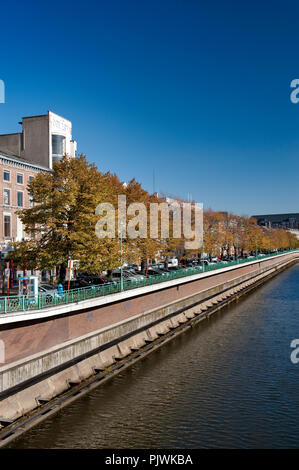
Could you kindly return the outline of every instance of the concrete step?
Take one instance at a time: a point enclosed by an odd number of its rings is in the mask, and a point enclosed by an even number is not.
[[[38,404],[42,405],[48,403],[51,399],[52,398],[46,397],[36,397],[36,400]]]
[[[75,380],[67,380],[68,385],[71,387],[75,386],[80,384],[80,381],[78,380],[79,381]]]
[[[4,427],[9,425],[13,423],[13,420],[8,419],[3,417],[0,417],[0,425]]]

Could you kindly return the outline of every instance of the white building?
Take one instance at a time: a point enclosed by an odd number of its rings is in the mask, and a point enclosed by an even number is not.
[[[22,223],[17,214],[18,210],[31,207],[32,203],[27,188],[28,183],[40,172],[51,171],[54,161],[58,161],[66,154],[72,157],[76,157],[76,143],[72,138],[72,123],[68,120],[49,111],[46,115],[23,117],[21,123],[23,132],[0,135],[0,285],[1,283],[1,271],[4,266],[4,260],[12,248],[12,242],[21,241],[26,237]],[[10,275],[16,278],[16,272]]]
[[[22,126],[22,132],[10,134],[4,134],[0,135],[0,151],[4,152],[13,156],[20,157],[31,162],[34,162],[47,168],[52,169],[53,161],[58,161],[66,154],[72,157],[76,157],[77,143],[72,138],[72,123],[68,120],[50,111],[44,115],[24,117],[20,123]]]

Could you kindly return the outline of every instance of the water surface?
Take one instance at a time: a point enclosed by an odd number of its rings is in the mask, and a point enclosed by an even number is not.
[[[299,265],[297,264],[277,276],[240,301],[224,309],[208,321],[204,322],[149,356],[36,427],[10,446],[16,448],[255,448],[283,448],[298,447],[299,437],[299,363],[295,366],[290,359],[292,339],[299,338]]]

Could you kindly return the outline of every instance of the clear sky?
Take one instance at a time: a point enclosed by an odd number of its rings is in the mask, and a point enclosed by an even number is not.
[[[78,148],[103,171],[112,170],[125,182],[134,177],[149,191],[153,192],[153,172],[155,172],[155,189],[187,198],[188,193],[199,202],[216,210],[230,210],[239,214],[299,212],[299,106],[290,102],[290,81],[299,76],[299,2],[295,0],[208,1],[194,0],[138,0],[32,1],[2,2],[0,9],[1,20],[0,77],[6,83],[6,104],[0,104],[0,133],[18,132],[21,127],[17,124],[22,116],[46,113],[49,109],[73,121],[73,136],[78,142]]]

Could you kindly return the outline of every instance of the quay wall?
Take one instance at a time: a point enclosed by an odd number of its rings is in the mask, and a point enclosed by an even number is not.
[[[0,365],[0,428],[38,407],[41,403],[52,399],[65,391],[72,386],[128,357],[131,353],[181,325],[186,324],[194,317],[203,318],[208,315],[209,308],[218,304],[222,304],[239,295],[241,291],[257,284],[299,260],[299,252],[293,252],[262,260],[251,262],[161,283],[82,302],[39,311],[0,315],[0,339],[5,348],[4,363]]]

